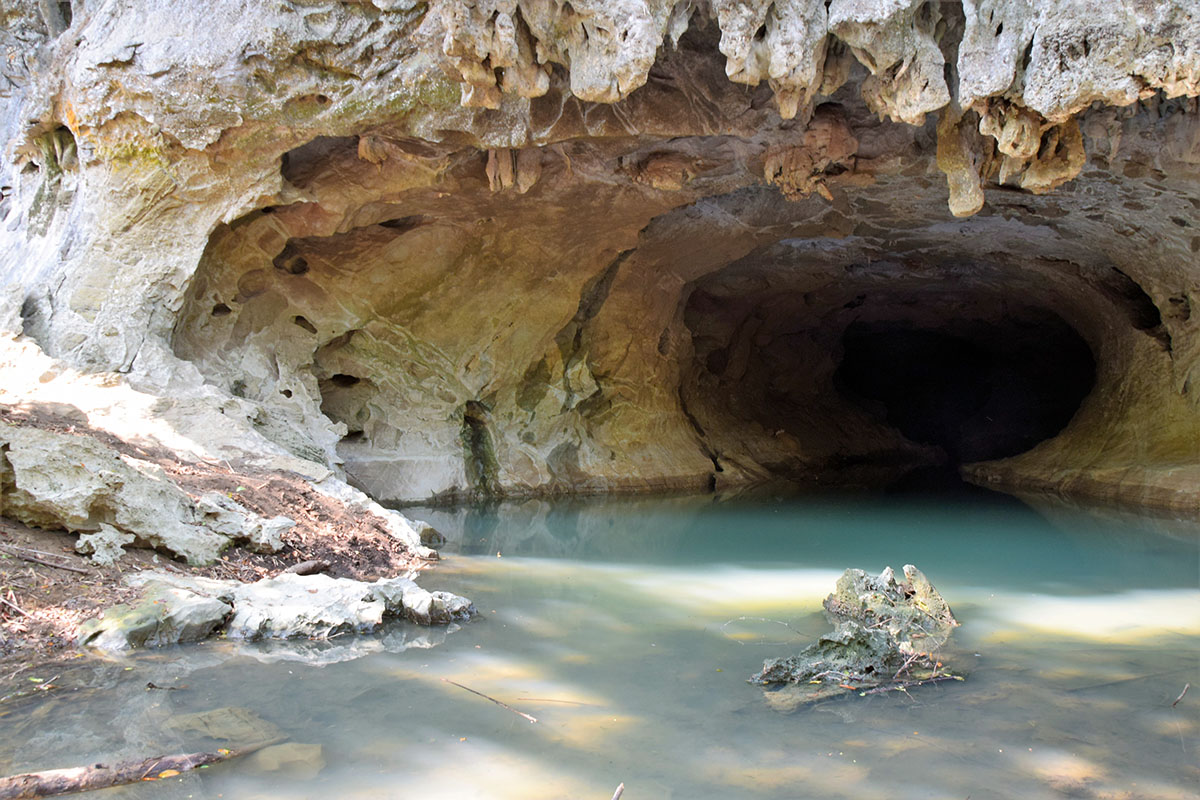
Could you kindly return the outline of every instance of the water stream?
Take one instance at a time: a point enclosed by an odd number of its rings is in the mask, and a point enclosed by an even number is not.
[[[626,798],[1160,798],[1196,798],[1200,771],[1200,526],[1042,504],[1038,510],[998,495],[967,502],[876,497],[762,499],[719,502],[710,497],[543,502],[463,509],[412,509],[449,537],[444,563],[421,580],[429,588],[446,588],[473,598],[482,617],[456,630],[433,632],[398,623],[381,636],[258,646],[216,642],[98,662],[83,658],[55,680],[75,688],[0,709],[0,772],[222,746],[171,726],[182,715],[224,707],[246,708],[296,742],[321,746],[281,769],[253,758],[149,784],[109,790],[111,797],[272,798],[609,798],[623,781]],[[744,681],[768,657],[794,652],[828,629],[819,605],[844,567],[879,569],[917,564],[944,594],[962,623],[944,657],[969,679],[898,694],[841,699],[787,716],[768,709],[761,689]],[[538,719],[535,723],[441,679],[480,691]],[[1173,708],[1172,703],[1189,681],[1194,688]]]

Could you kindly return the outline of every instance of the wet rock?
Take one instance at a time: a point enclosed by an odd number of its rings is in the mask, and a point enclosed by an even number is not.
[[[428,593],[409,578],[400,577],[368,583],[323,575],[284,575],[236,587],[231,595],[235,610],[227,628],[229,637],[246,639],[299,637],[320,639],[344,632],[369,632],[378,628],[385,618],[403,618],[421,624],[445,624],[451,621],[468,619],[475,611],[468,600],[443,592]]]
[[[100,618],[86,621],[80,627],[77,644],[108,650],[121,650],[140,647],[158,647],[202,640],[211,635],[223,625],[232,612],[232,606],[221,599],[162,583],[148,583],[143,597],[137,601],[108,608]]]
[[[839,578],[835,591],[822,603],[828,617],[837,627],[793,657],[766,659],[762,670],[749,679],[756,684],[791,684],[791,688],[779,696],[768,696],[770,706],[787,711],[850,691],[895,688],[952,677],[935,656],[958,624],[945,600],[914,565],[905,565],[903,581],[897,581],[890,566],[876,577],[857,569],[849,569]]]
[[[340,633],[366,633],[376,631],[386,619],[404,619],[423,625],[440,625],[469,620],[476,612],[469,600],[450,593],[425,591],[408,577],[397,577],[369,583],[319,574],[300,575],[288,572],[250,584],[165,573],[143,572],[127,580],[132,585],[146,587],[146,600],[113,614],[107,611],[98,628],[90,624],[80,643],[114,649],[198,640],[220,628],[229,638],[246,640],[299,638],[326,639]],[[174,620],[176,604],[190,609],[202,599],[216,605],[206,606],[217,621],[200,634],[201,627],[189,628],[188,639],[154,636],[154,625],[169,626],[159,620]]]
[[[277,577],[235,587],[230,594],[235,610],[226,632],[232,638],[254,639],[303,637],[319,639],[346,632],[368,632],[380,626],[388,607],[362,582],[332,578],[321,574],[303,576],[285,574]]]

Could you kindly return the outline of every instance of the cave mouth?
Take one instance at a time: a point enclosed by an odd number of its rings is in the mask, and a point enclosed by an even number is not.
[[[1059,313],[1065,293],[1039,278],[1015,287],[998,283],[1007,271],[995,265],[951,261],[917,270],[904,264],[875,262],[869,269],[756,256],[701,279],[688,298],[683,320],[691,335],[691,358],[679,397],[714,463],[729,471],[810,486],[871,491],[901,489],[906,478],[924,472],[933,479],[929,488],[955,488],[963,465],[1020,455],[1065,430],[1097,383],[1097,361],[1090,341]]]
[[[872,411],[913,442],[935,446],[944,453],[950,466],[1015,456],[1058,434],[1070,421],[1095,384],[1096,366],[1090,347],[1074,329],[1050,311],[994,321],[957,321],[934,327],[910,321],[854,322],[841,335],[842,359],[834,375],[834,385],[845,398]]]

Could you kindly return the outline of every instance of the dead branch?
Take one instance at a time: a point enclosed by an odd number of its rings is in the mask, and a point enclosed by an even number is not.
[[[91,766],[26,773],[0,779],[0,800],[26,800],[101,789],[119,785],[173,776],[192,769],[240,757],[282,742],[286,738],[279,738],[235,750],[222,750],[217,752],[159,756],[137,761],[118,762],[112,765],[96,764]]]
[[[284,573],[291,573],[299,575],[307,575],[327,572],[331,567],[330,562],[323,560],[307,560],[295,564],[283,570]]]
[[[28,618],[31,615],[22,609],[13,602],[2,597],[0,597],[0,603],[12,609],[21,615]]]
[[[963,681],[962,677],[946,674],[931,677],[924,679],[919,679],[897,683],[890,683],[875,688],[860,692],[860,696],[870,695],[884,693],[892,691],[905,691],[909,688],[938,683],[950,680]]]
[[[1174,707],[1181,701],[1188,691],[1190,687],[1190,682],[1186,683],[1182,691],[1171,705],[1171,707]]]
[[[1114,680],[1067,689],[1064,691],[1072,693],[1087,691],[1115,686],[1137,681],[1166,677],[1185,672],[1190,668],[1177,668],[1156,673],[1142,674]]]
[[[17,558],[25,561],[41,565],[85,575],[91,574],[86,570],[68,565],[59,564],[40,558],[31,553],[40,551],[25,552],[25,548],[17,548],[11,545],[0,544],[0,548],[5,549]]]
[[[537,719],[530,715],[520,711],[496,699],[454,681],[445,678],[441,678],[442,681],[456,686],[492,702],[528,720],[532,723],[536,723]],[[1,796],[0,800],[4,800]]]
[[[893,677],[893,681],[898,679],[902,674],[906,672],[909,668],[917,659],[921,657],[921,654],[915,653],[906,659],[904,663]]]
[[[616,789],[613,795],[611,800],[620,800],[623,794],[625,786],[622,781]]]

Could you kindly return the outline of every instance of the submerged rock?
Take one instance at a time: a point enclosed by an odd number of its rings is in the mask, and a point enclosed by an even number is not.
[[[322,575],[283,574],[250,584],[146,571],[127,580],[132,585],[145,587],[146,593],[140,602],[109,608],[102,618],[82,625],[78,643],[113,650],[199,641],[219,631],[230,638],[247,640],[301,638],[322,640],[341,633],[368,633],[376,630],[388,619],[405,619],[422,625],[441,625],[467,620],[477,612],[469,600],[447,592],[427,592],[406,576],[383,579],[371,583]]]
[[[280,737],[284,734],[279,727],[264,719],[252,710],[241,707],[222,707],[201,712],[175,715],[164,723],[166,727],[177,733],[203,737],[220,741],[242,743],[269,741]]]
[[[772,707],[786,711],[849,691],[898,689],[925,682],[958,678],[946,671],[936,655],[958,623],[944,599],[915,566],[905,565],[903,581],[897,581],[890,566],[875,578],[858,569],[847,569],[822,605],[836,629],[792,657],[766,659],[762,670],[749,679],[754,684],[792,684],[783,697],[768,697]]]
[[[263,749],[250,757],[248,764],[252,770],[264,773],[285,773],[291,779],[310,779],[316,777],[326,766],[322,745],[289,742]]]

